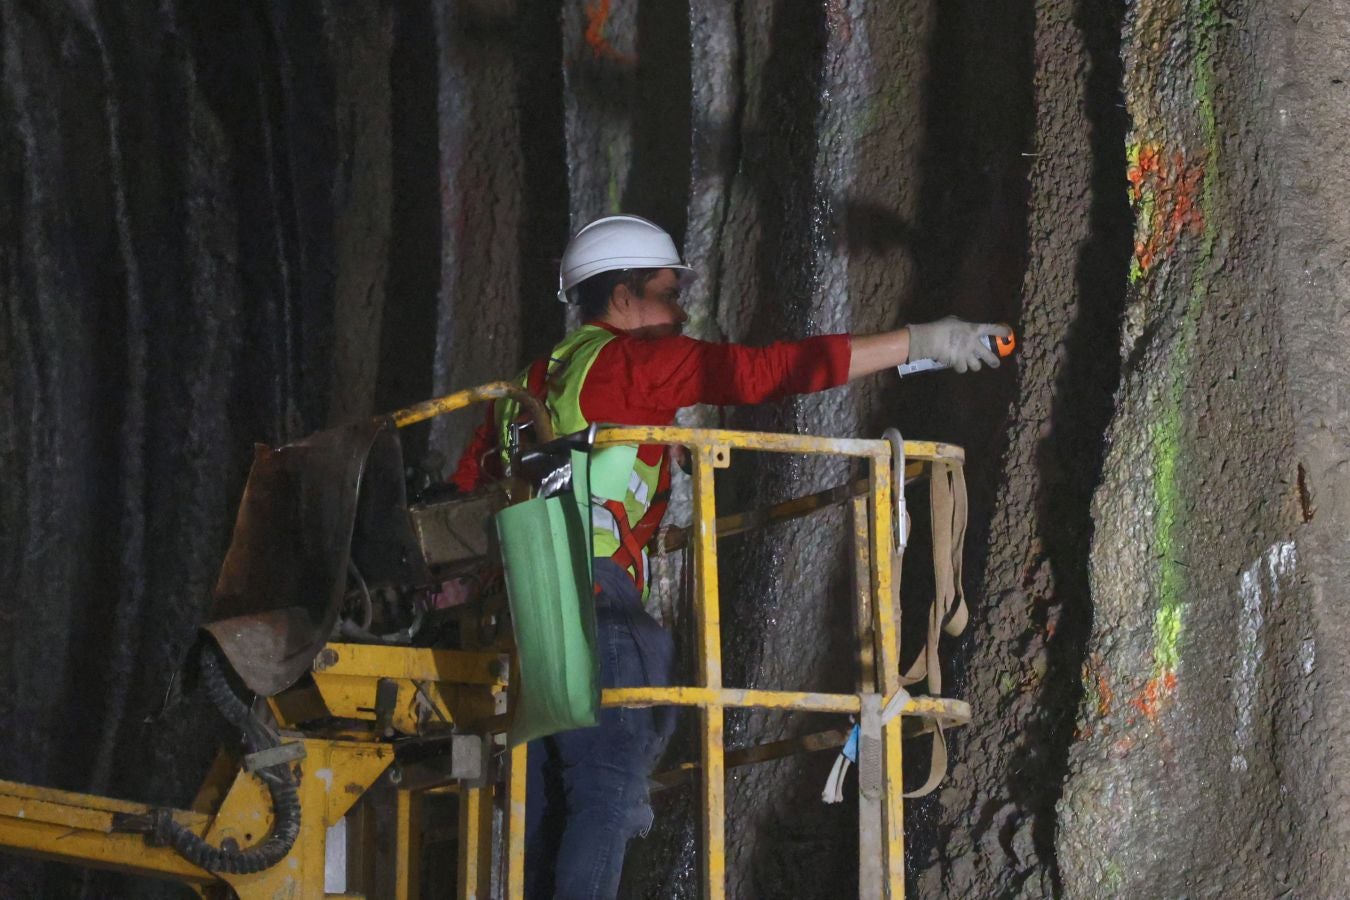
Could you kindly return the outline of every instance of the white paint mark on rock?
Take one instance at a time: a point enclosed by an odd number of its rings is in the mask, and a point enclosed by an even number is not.
[[[1240,617],[1238,627],[1238,652],[1237,667],[1233,680],[1232,694],[1237,720],[1234,751],[1230,765],[1231,771],[1244,772],[1248,769],[1248,758],[1254,739],[1254,708],[1258,691],[1258,672],[1264,653],[1264,646],[1261,639],[1266,607],[1276,605],[1284,586],[1296,568],[1296,547],[1294,541],[1283,541],[1273,545],[1241,574],[1239,581]]]
[[[1272,587],[1272,599],[1278,599],[1278,588],[1280,582],[1292,576],[1296,565],[1296,546],[1294,541],[1284,541],[1272,546],[1266,555],[1267,571],[1269,581]]]
[[[1305,676],[1310,676],[1314,670],[1316,653],[1315,641],[1311,638],[1307,638],[1301,642],[1299,652],[1299,660],[1302,671]]]

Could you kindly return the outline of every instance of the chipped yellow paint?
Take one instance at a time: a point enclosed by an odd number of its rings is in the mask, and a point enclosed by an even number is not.
[[[462,786],[459,796],[458,843],[458,897],[464,900],[489,897],[491,890],[492,850],[492,827],[493,807],[491,786]]]
[[[428,727],[447,728],[456,723],[471,724],[487,720],[501,712],[510,659],[504,654],[402,647],[334,643],[321,650],[312,666],[314,681],[327,712],[337,718],[375,721],[376,695],[380,680],[392,680],[398,683],[391,724],[396,731],[410,735],[422,733]]]
[[[700,769],[702,773],[702,896],[719,899],[725,895],[726,861],[724,710],[730,706],[853,714],[860,712],[862,692],[891,696],[899,687],[897,556],[892,545],[894,507],[890,444],[880,441],[700,429],[605,427],[596,443],[679,443],[693,450],[694,524],[692,530],[698,675],[696,686],[606,690],[605,706],[684,705],[700,709]],[[868,460],[868,475],[861,495],[852,484],[840,501],[852,498],[862,683],[851,695],[725,688],[722,680],[715,471],[730,464],[733,450],[852,456]],[[413,713],[415,699],[450,723],[470,708],[485,716],[497,710],[509,668],[499,654],[337,644],[328,646],[312,667],[320,698],[334,716],[370,721],[376,684],[383,678],[399,683],[395,725],[411,732],[426,724]],[[140,835],[110,834],[113,813],[147,814],[148,807],[0,783],[0,844],[36,855],[174,878],[203,888],[220,883],[165,848],[151,848]],[[307,756],[297,766],[304,827],[288,858],[266,872],[225,878],[242,897],[322,897],[326,832],[392,763],[393,745],[368,739],[345,741],[304,738]],[[506,790],[507,819],[503,895],[511,899],[523,897],[526,746],[512,750],[508,778],[502,787],[461,785],[459,897],[483,896],[492,882],[492,791]],[[180,822],[214,842],[233,837],[243,848],[261,841],[272,824],[270,799],[255,777],[236,773],[215,816],[191,812],[174,813]],[[900,717],[884,726],[883,874],[888,898],[903,898],[903,807],[901,774]],[[398,791],[396,804],[395,897],[417,897],[420,862],[419,793]],[[498,396],[528,401],[514,384],[498,383],[460,392],[394,414],[395,423],[405,425]],[[929,729],[969,723],[970,706],[954,698],[912,698],[901,712]],[[932,442],[905,442],[906,478],[922,476],[932,461],[964,462],[961,448]],[[813,507],[809,503],[783,506],[782,514],[796,514]],[[748,528],[761,524],[743,516],[736,521]],[[500,719],[488,719],[483,727],[499,727]]]
[[[298,767],[301,773],[298,789],[303,827],[289,854],[274,867],[251,875],[215,875],[193,865],[170,848],[150,845],[144,835],[114,831],[115,816],[150,816],[155,807],[106,798],[0,781],[0,847],[25,855],[139,875],[174,879],[193,886],[219,885],[223,880],[243,898],[322,897],[326,828],[341,818],[393,760],[393,748],[382,744],[304,739],[306,755]],[[214,845],[231,839],[243,850],[263,842],[273,823],[270,797],[258,778],[238,770],[216,814],[171,810],[174,820]]]
[[[114,815],[149,815],[151,806],[102,797],[0,780],[0,848],[21,855],[144,876],[170,878],[186,883],[203,885],[218,883],[214,875],[188,862],[170,848],[149,846],[143,835],[112,832]],[[204,814],[175,810],[173,819],[198,834],[204,833],[211,819]]]
[[[507,859],[505,897],[509,900],[521,900],[524,896],[524,870],[527,763],[528,745],[520,744],[510,750],[508,796],[509,816],[506,853]]]
[[[466,684],[480,684],[500,687],[506,684],[509,658],[506,654],[367,644],[331,643],[316,657],[313,667],[314,671],[332,675],[348,675],[387,678],[402,678],[417,681],[442,681]]]
[[[831,438],[806,435],[658,426],[605,426],[598,429],[596,446],[630,443],[678,444],[691,448],[712,448],[716,447],[766,452],[801,453],[890,459],[889,443],[881,440],[845,438]],[[958,446],[938,442],[906,441],[904,445],[907,457],[916,460],[948,460],[959,463],[964,461],[964,451]]]
[[[854,595],[856,610],[855,619],[858,643],[857,655],[859,667],[858,687],[860,692],[873,686],[876,680],[875,644],[876,640],[871,593],[872,584],[870,535],[869,498],[865,493],[853,497],[851,504],[851,520],[854,531]]]
[[[399,429],[440,415],[456,411],[476,403],[506,398],[516,401],[528,409],[534,421],[540,441],[545,442],[553,439],[551,419],[542,404],[519,385],[508,382],[495,382],[453,393],[400,410],[388,415]]]
[[[849,714],[857,714],[861,709],[858,695],[728,688],[712,689],[697,687],[678,686],[674,687],[637,687],[604,689],[600,705],[607,707],[645,707],[663,705],[702,707],[746,707]],[[902,709],[902,715],[939,721],[944,728],[968,724],[971,713],[968,703],[954,698],[921,696],[912,698]]]
[[[698,640],[698,668],[701,687],[710,692],[720,692],[722,688],[720,608],[717,562],[716,510],[714,476],[719,447],[713,442],[699,442],[693,457],[693,526],[695,534],[695,605]],[[701,707],[701,759],[703,771],[702,835],[703,839],[702,896],[711,900],[721,900],[725,891],[725,792],[724,715],[722,706],[712,703]]]
[[[241,898],[303,898],[323,896],[327,829],[337,822],[393,762],[394,752],[391,745],[371,742],[304,738],[305,756],[297,766],[301,775],[297,790],[301,806],[301,831],[287,856],[270,869],[248,875],[220,875]],[[217,845],[226,838],[233,838],[242,849],[258,844],[265,836],[272,823],[270,800],[261,782],[241,770],[206,836],[209,842]]]
[[[716,545],[720,529],[715,507],[714,470],[729,465],[732,450],[853,456],[869,459],[869,472],[863,496],[854,501],[855,561],[859,583],[855,592],[859,615],[861,668],[868,678],[860,688],[889,697],[900,689],[898,609],[898,556],[893,545],[893,490],[891,446],[887,441],[824,438],[809,436],[668,427],[603,427],[596,438],[597,446],[627,443],[681,444],[692,450],[694,507],[692,533],[699,686],[606,689],[602,694],[603,706],[681,705],[699,707],[702,784],[702,895],[714,899],[724,897],[726,869],[724,788],[726,760],[723,729],[725,707],[750,707],[856,714],[862,709],[860,695],[722,688],[721,655]],[[904,857],[901,717],[896,717],[884,726],[883,773],[885,796],[882,812],[882,878],[887,898],[904,900]],[[921,731],[960,726],[971,721],[968,704],[949,698],[917,697],[903,707],[902,716],[922,719]],[[961,466],[965,457],[961,448],[939,443],[906,441],[906,478],[922,476],[937,459]],[[727,533],[757,526],[775,516],[756,513],[726,519]],[[774,508],[784,516],[800,514],[818,506],[815,496]]]
[[[885,698],[900,690],[900,659],[897,616],[900,608],[898,572],[894,572],[892,464],[889,445],[886,455],[869,459],[869,475],[873,485],[871,508],[872,516],[872,538],[871,551],[876,602],[873,607],[880,663],[876,691]],[[885,798],[882,805],[884,835],[882,868],[888,896],[904,900],[904,856],[901,718],[897,717],[884,726],[882,775]],[[906,457],[911,458],[909,441],[904,443]],[[903,484],[894,488],[903,491]],[[902,717],[909,711],[902,708]],[[914,699],[906,707],[916,704]]]

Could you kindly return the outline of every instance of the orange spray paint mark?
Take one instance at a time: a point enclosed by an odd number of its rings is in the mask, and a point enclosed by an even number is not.
[[[1183,233],[1200,234],[1204,231],[1204,218],[1198,202],[1206,176],[1204,165],[1197,163],[1187,164],[1182,152],[1174,152],[1169,157],[1157,143],[1149,142],[1132,146],[1128,152],[1127,175],[1129,198],[1136,211],[1138,223],[1131,277],[1135,281],[1147,274],[1159,260],[1171,254]]]
[[[1156,722],[1159,714],[1165,704],[1175,692],[1177,685],[1177,677],[1174,672],[1169,671],[1160,677],[1151,678],[1137,694],[1130,700],[1131,705],[1152,722]]]
[[[630,64],[636,61],[633,55],[622,53],[612,45],[605,33],[611,13],[611,0],[595,0],[584,7],[584,11],[587,21],[584,38],[596,59],[607,59]]]

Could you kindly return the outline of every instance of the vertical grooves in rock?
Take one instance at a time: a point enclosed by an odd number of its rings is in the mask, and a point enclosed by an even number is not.
[[[1055,851],[1056,807],[1081,694],[1080,671],[1092,612],[1086,572],[1091,531],[1090,504],[1103,450],[1102,433],[1111,409],[1117,327],[1122,307],[1130,214],[1124,199],[1123,131],[1115,57],[1119,8],[1062,1],[1037,3],[1033,21],[1023,23],[1027,56],[1010,58],[1007,72],[1028,80],[1035,125],[1007,122],[1008,138],[994,149],[994,160],[1015,153],[1029,163],[1025,223],[1016,222],[1015,166],[1002,181],[984,176],[993,205],[985,231],[970,245],[976,250],[999,246],[998,234],[1020,237],[1025,275],[1014,308],[1021,342],[1015,361],[1018,377],[1005,414],[969,380],[951,386],[944,399],[983,415],[983,422],[961,412],[962,432],[951,437],[968,448],[972,511],[967,560],[979,573],[973,626],[955,661],[957,693],[982,711],[981,726],[958,735],[960,761],[940,799],[937,814],[936,863],[918,877],[922,892],[990,896],[1043,896],[1060,893]],[[1004,259],[995,256],[958,269],[956,303],[1007,282],[1007,273],[1018,271],[1016,245],[1007,242]]]
[[[558,256],[574,227],[621,208],[661,220],[704,276],[687,292],[693,335],[758,343],[844,328],[866,333],[949,314],[1013,322],[1023,340],[1013,364],[996,373],[873,379],[832,393],[753,409],[693,410],[683,422],[872,436],[885,426],[966,446],[971,500],[966,567],[973,626],[950,651],[949,692],[972,702],[977,722],[953,735],[954,768],[938,796],[907,805],[911,889],[916,896],[1333,895],[1346,880],[1345,671],[1350,666],[1340,587],[1350,552],[1345,316],[1349,178],[1344,4],[1245,0],[894,0],[642,0],[393,0],[352,9],[324,0],[269,4],[28,4],[0,0],[0,491],[1,777],[184,805],[215,747],[211,718],[179,671],[226,545],[254,440],[277,444],[328,424],[514,373],[563,334],[566,312],[555,300]],[[853,690],[851,634],[837,511],[723,545],[726,680],[735,685]],[[855,807],[817,802],[828,753],[739,770],[729,780],[731,896],[838,897],[853,886]],[[661,824],[634,853],[627,887],[651,897],[696,895],[696,814],[687,791],[663,798]],[[718,490],[723,511],[760,506],[839,481],[840,471],[743,453]],[[152,895],[159,888],[2,858],[0,895]],[[729,740],[745,744],[841,724],[776,713],[729,716]],[[476,417],[469,413],[405,435],[410,459],[456,455]],[[905,561],[907,658],[931,588],[922,526]]]

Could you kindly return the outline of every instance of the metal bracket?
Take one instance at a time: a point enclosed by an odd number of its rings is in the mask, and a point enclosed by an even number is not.
[[[861,697],[861,706],[858,767],[860,792],[865,799],[872,800],[880,798],[883,789],[882,766],[882,736],[881,697],[874,693],[863,693]]]
[[[375,725],[375,730],[380,734],[386,737],[393,735],[392,722],[398,699],[399,687],[398,683],[395,679],[387,678],[382,678],[377,681],[375,711],[376,716]]]
[[[243,768],[246,772],[253,773],[259,770],[293,762],[305,758],[306,750],[304,743],[296,741],[281,744],[277,746],[247,754],[243,759]]]
[[[484,736],[473,734],[456,734],[450,737],[450,751],[426,759],[403,763],[397,763],[389,769],[387,777],[390,783],[402,790],[418,791],[436,787],[462,780],[468,788],[483,788],[487,783],[489,751]]]

